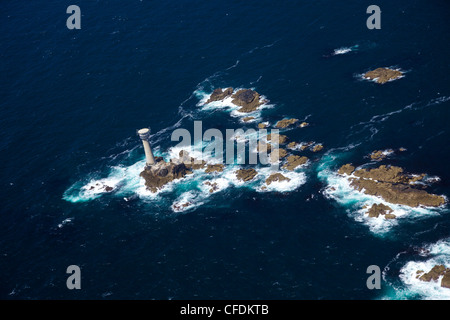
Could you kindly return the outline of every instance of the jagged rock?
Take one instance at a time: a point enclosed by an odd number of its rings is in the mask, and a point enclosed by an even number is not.
[[[162,188],[166,184],[176,179],[182,178],[188,174],[193,173],[186,166],[183,162],[179,163],[161,161],[156,164],[146,168],[145,170],[140,173],[140,176],[144,178],[146,187],[153,192],[157,192],[157,190]]]
[[[390,154],[394,152],[394,150],[390,149],[386,150],[376,150],[371,153],[370,156],[371,159],[376,161],[380,161],[384,159]]]
[[[193,204],[190,202],[184,202],[186,203],[178,204],[173,204],[173,209],[176,211],[181,211],[185,208]]]
[[[301,144],[300,150],[303,151],[309,147],[315,142],[311,141],[310,142],[302,143],[302,146]]]
[[[281,182],[282,181],[289,181],[291,180],[280,173],[277,172],[270,175],[265,181],[266,184],[269,185],[273,182],[277,181]]]
[[[398,150],[398,151],[403,152],[407,151],[407,149],[403,147],[400,147]]]
[[[441,281],[441,287],[450,288],[450,269],[447,269],[446,274],[445,272],[444,276]]]
[[[231,96],[233,92],[233,88],[229,87],[231,88],[225,88],[227,89],[223,90],[220,88],[215,89],[206,103],[210,103],[210,102],[223,100],[229,96]]]
[[[399,78],[403,76],[403,74],[401,71],[389,69],[390,68],[378,68],[376,69],[368,72],[364,74],[364,78],[371,80],[376,80],[377,83],[382,84]]]
[[[318,144],[314,146],[312,150],[314,152],[318,152],[320,151],[324,148],[322,144]]]
[[[389,214],[393,211],[390,207],[383,204],[373,204],[372,206],[367,213],[369,217],[379,217],[380,213],[382,215]],[[395,218],[395,215],[394,216]]]
[[[206,173],[219,172],[223,172],[224,168],[224,164],[208,164],[206,169],[205,171]]]
[[[355,167],[350,164],[345,164],[338,170],[338,174],[342,175],[347,174],[347,175],[351,175],[355,169]]]
[[[286,160],[287,160],[286,164],[284,164],[282,168],[292,171],[297,167],[304,164],[308,161],[308,158],[303,156],[291,155],[289,156],[288,156]]]
[[[255,111],[262,103],[260,100],[260,96],[257,92],[250,89],[242,89],[233,94],[232,97],[233,98],[232,103],[234,104],[241,107],[238,111],[240,112],[247,113]]]
[[[377,168],[369,169],[361,169],[354,172],[354,175],[360,178],[369,179],[375,180],[381,182],[397,183],[410,184],[419,181],[425,177],[425,174],[417,175],[410,175],[403,173],[402,167],[381,165]]]
[[[424,273],[423,275],[419,277],[419,280],[427,282],[430,282],[431,280],[436,281],[440,278],[439,277],[445,274],[446,274],[446,269],[444,265],[435,265],[428,273]]]
[[[236,176],[239,180],[248,181],[252,180],[257,174],[257,172],[255,169],[251,168],[249,169],[240,169],[236,171]]]
[[[270,141],[276,140],[278,137],[278,143],[280,144],[284,144],[288,141],[288,137],[285,135],[283,135],[276,133],[272,134],[268,134],[267,136],[267,140]]]
[[[295,149],[298,145],[298,143],[293,141],[294,142],[290,142],[287,146],[287,148],[291,149]]]
[[[107,186],[105,186],[105,191],[108,192],[114,191],[113,190],[114,188],[110,186],[105,185]]]
[[[263,129],[267,128],[267,125],[263,123],[259,123],[258,126],[259,129]]]
[[[283,158],[287,156],[287,152],[286,150],[281,148],[277,148],[272,150],[270,156],[270,161],[273,163],[278,161]]]
[[[256,118],[249,116],[251,117],[244,117],[242,120],[242,121],[247,122],[252,120]]]
[[[277,128],[285,128],[289,126],[294,124],[300,120],[296,119],[292,118],[293,119],[284,119],[277,122],[275,126]]]
[[[218,187],[217,182],[213,182],[213,183],[209,181],[205,181],[204,184],[211,187],[212,188],[208,191],[211,193],[213,193],[213,192],[218,190]]]
[[[385,214],[384,216],[386,220],[395,219],[396,219],[396,215],[394,214]]]

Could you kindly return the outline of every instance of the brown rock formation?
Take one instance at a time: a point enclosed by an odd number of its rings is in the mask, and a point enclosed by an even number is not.
[[[345,174],[349,175],[352,174],[358,178],[350,178],[350,185],[355,189],[363,192],[367,194],[382,197],[385,201],[396,204],[400,204],[415,207],[422,205],[425,206],[432,206],[436,207],[445,203],[445,198],[442,196],[431,194],[421,189],[416,188],[413,183],[422,179],[426,174],[416,175],[412,175],[403,173],[403,169],[399,167],[382,165],[377,168],[371,169],[364,169],[356,170],[351,164],[347,164],[338,169],[338,174],[344,175]]]
[[[219,172],[223,172],[224,168],[224,164],[208,164],[206,169],[205,171],[206,173]]]
[[[276,133],[272,134],[268,134],[267,136],[267,140],[270,141],[278,139],[278,143],[280,144],[284,144],[288,141],[288,137],[285,135],[283,135]]]
[[[308,158],[307,157],[294,155],[291,155],[287,157],[287,161],[286,163],[282,168],[292,171],[297,167],[304,164],[308,161]]]
[[[205,181],[204,184],[211,187],[212,188],[208,191],[211,193],[213,193],[213,192],[218,190],[218,186],[216,182]]]
[[[252,120],[256,118],[249,116],[251,117],[246,117],[242,118],[242,121],[247,122]]]
[[[427,282],[430,282],[431,280],[436,281],[440,278],[439,277],[447,273],[447,270],[444,265],[436,265],[427,273],[425,273],[419,277],[419,280]]]
[[[259,123],[258,126],[259,129],[263,129],[267,128],[267,125],[263,123]]]
[[[275,126],[277,128],[285,128],[298,122],[300,120],[296,119],[292,118],[293,119],[284,119],[277,122]]]
[[[314,152],[318,152],[320,151],[324,148],[322,144],[318,144],[314,146],[312,150]]]
[[[342,175],[347,174],[347,175],[351,175],[355,169],[355,167],[350,164],[345,164],[338,170],[338,174]]]
[[[365,73],[363,77],[370,80],[376,80],[377,83],[382,84],[386,83],[386,82],[400,78],[403,74],[403,73],[397,70],[393,70],[388,68],[378,68],[376,69]]]
[[[233,94],[232,97],[233,98],[232,103],[234,104],[241,107],[238,111],[240,112],[247,113],[255,111],[262,103],[260,100],[260,96],[257,92],[250,89],[242,89]]]
[[[290,142],[287,146],[287,148],[291,149],[295,149],[298,145],[298,143],[293,141],[294,142]]]
[[[269,185],[273,182],[278,181],[289,181],[291,180],[280,173],[277,172],[272,174],[266,179],[265,183],[268,185]]]
[[[223,88],[218,88],[214,90],[210,97],[207,101],[206,103],[210,103],[210,102],[223,100],[229,96],[231,96],[233,92],[233,88],[229,87],[231,88],[227,88],[224,90],[221,89]]]
[[[382,215],[389,214],[393,211],[390,207],[383,204],[373,204],[372,206],[367,213],[369,217],[379,217],[379,215]],[[395,219],[395,215],[393,215],[394,217]],[[389,219],[388,217],[387,219]]]
[[[270,161],[273,163],[280,160],[281,159],[287,156],[287,152],[286,150],[281,148],[277,148],[272,150],[270,156]]]
[[[257,172],[255,169],[251,168],[249,169],[240,169],[236,171],[236,176],[239,180],[248,181],[252,180],[257,174]]]

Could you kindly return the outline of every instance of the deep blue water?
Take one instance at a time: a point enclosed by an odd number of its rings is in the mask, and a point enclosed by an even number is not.
[[[450,236],[450,224],[446,208],[425,218],[403,221],[386,233],[377,234],[351,216],[348,208],[322,195],[327,183],[319,175],[328,156],[338,156],[331,166],[332,170],[347,162],[363,164],[372,150],[403,147],[408,150],[389,161],[412,172],[426,172],[442,179],[430,190],[450,197],[449,149],[450,57],[450,4],[446,1],[378,1],[382,14],[382,30],[368,30],[366,25],[368,1],[261,1],[16,1],[4,0],[0,6],[0,92],[1,154],[0,177],[0,299],[363,299],[398,298],[397,292],[408,289],[399,279],[399,270],[406,261],[420,259],[410,252],[412,247],[430,245]],[[143,149],[134,130],[151,125],[152,143],[160,154],[175,144],[169,140],[174,128],[192,129],[194,120],[203,120],[203,128],[236,128],[244,126],[224,111],[199,111],[199,92],[211,93],[215,87],[251,87],[268,98],[274,107],[262,111],[262,120],[274,122],[288,116],[308,120],[310,127],[286,132],[293,141],[319,141],[326,147],[305,170],[305,183],[291,192],[258,192],[252,189],[230,187],[211,196],[206,203],[184,213],[174,213],[169,206],[184,190],[175,190],[156,201],[138,197],[125,201],[130,194],[111,193],[87,201],[69,202],[66,196],[91,179],[109,178],[115,167],[128,168],[143,160]],[[394,66],[406,71],[406,77],[382,86],[359,79],[359,74],[380,66]],[[386,270],[381,290],[366,289],[367,267],[374,264]],[[66,289],[66,268],[74,263],[82,269],[82,290]],[[82,30],[66,29],[66,8],[73,3],[81,6]],[[330,56],[334,48],[353,47],[348,54]],[[406,294],[406,298],[423,299],[422,295]]]

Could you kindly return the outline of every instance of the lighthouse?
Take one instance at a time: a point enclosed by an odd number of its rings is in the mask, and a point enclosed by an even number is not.
[[[150,129],[148,128],[145,128],[138,130],[138,134],[143,143],[146,159],[146,167],[153,165],[155,162],[154,156],[149,142],[148,140],[150,135]]]

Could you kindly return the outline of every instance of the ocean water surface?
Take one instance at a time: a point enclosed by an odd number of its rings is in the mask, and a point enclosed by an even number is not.
[[[373,3],[366,1],[183,1],[35,1],[31,2],[6,0],[1,3],[0,118],[1,127],[0,288],[0,299],[450,299],[450,290],[415,279],[416,269],[430,269],[435,264],[450,264],[450,224],[448,207],[411,209],[400,205],[394,208],[399,217],[394,221],[372,221],[365,216],[361,206],[376,200],[349,188],[347,182],[334,172],[349,161],[360,167],[371,162],[367,155],[374,150],[406,148],[382,162],[404,167],[407,172],[426,173],[434,181],[429,192],[450,196],[449,149],[450,57],[450,4],[446,1],[378,1],[382,14],[381,30],[368,30],[366,8]],[[246,184],[237,180],[234,171],[242,165],[227,166],[224,172],[211,177],[201,171],[174,183],[156,194],[148,191],[139,175],[145,165],[144,152],[135,129],[151,126],[150,140],[156,155],[168,159],[180,153],[171,139],[172,132],[180,127],[193,132],[194,121],[202,121],[203,129],[249,129],[264,121],[272,125],[285,117],[309,122],[309,127],[281,130],[293,141],[324,144],[321,153],[303,152],[311,160],[287,175],[291,181],[275,183],[265,190],[262,184],[270,173],[265,167],[258,167],[258,177]],[[227,101],[205,104],[214,88],[252,88],[269,100],[248,123]],[[361,74],[380,66],[403,70],[405,77],[382,85],[362,79]],[[75,3],[82,9],[81,31],[66,29],[66,8]],[[366,285],[369,265],[378,265],[383,272],[381,290],[369,290]],[[81,269],[81,290],[67,290],[67,266],[78,265]],[[210,178],[219,188],[211,194],[203,182]],[[101,192],[97,184],[114,187],[112,192]],[[191,203],[180,211],[178,204]]]

